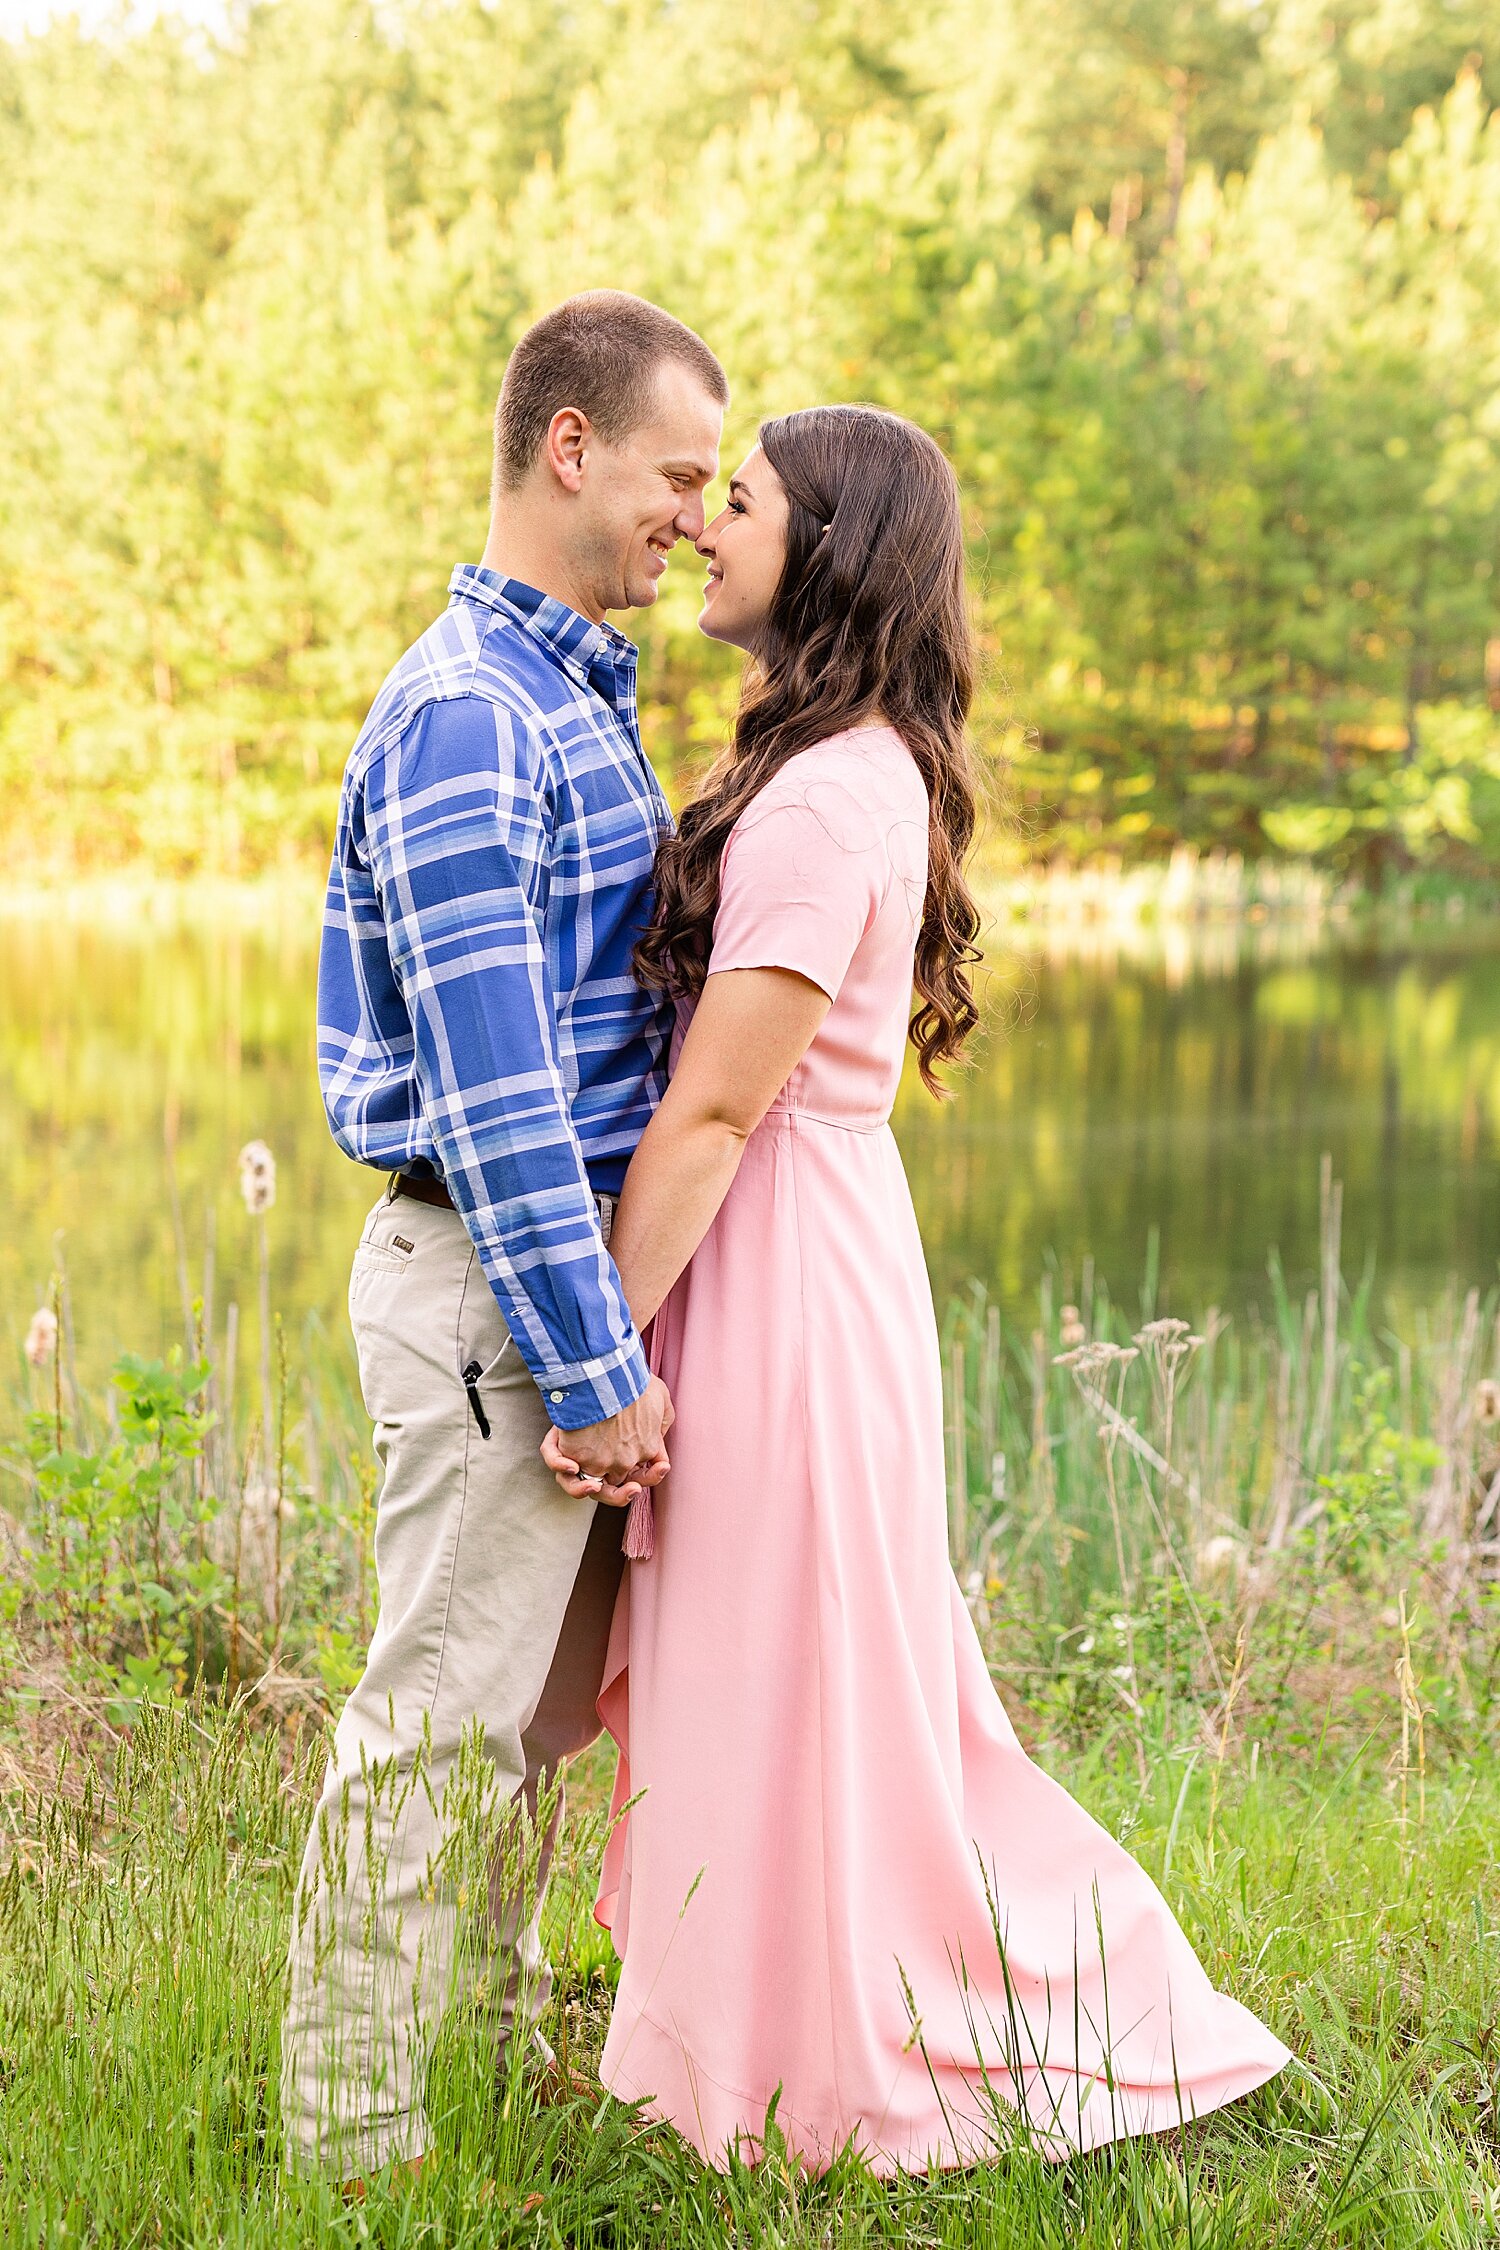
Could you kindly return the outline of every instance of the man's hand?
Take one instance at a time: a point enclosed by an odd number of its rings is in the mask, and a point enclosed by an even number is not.
[[[541,1446],[542,1458],[566,1493],[574,1497],[594,1496],[607,1505],[624,1506],[644,1487],[653,1487],[663,1480],[670,1465],[663,1440],[676,1415],[664,1382],[653,1375],[643,1396],[604,1422],[565,1432],[550,1428]]]

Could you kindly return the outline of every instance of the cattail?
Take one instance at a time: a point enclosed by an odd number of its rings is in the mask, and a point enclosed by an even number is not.
[[[24,1347],[26,1359],[33,1369],[41,1370],[52,1361],[57,1351],[59,1330],[57,1315],[51,1307],[44,1306],[37,1309],[33,1315],[27,1331]]]
[[[264,1140],[255,1140],[243,1146],[239,1158],[240,1190],[247,1209],[252,1216],[263,1215],[274,1204],[276,1192],[276,1166],[274,1157]]]

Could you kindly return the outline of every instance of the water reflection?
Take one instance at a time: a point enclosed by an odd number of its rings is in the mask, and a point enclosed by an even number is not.
[[[1024,1321],[1049,1258],[1067,1294],[1080,1288],[1086,1256],[1117,1300],[1134,1307],[1157,1229],[1161,1305],[1190,1313],[1266,1300],[1265,1249],[1276,1242],[1295,1281],[1310,1279],[1316,1256],[1319,1153],[1327,1148],[1345,1185],[1346,1271],[1376,1257],[1382,1293],[1398,1321],[1451,1276],[1487,1285],[1500,1257],[1495,1125],[1500,1112],[1500,962],[1494,937],[1463,930],[1378,937],[1277,922],[1261,926],[1088,928],[1007,944],[990,975],[994,1023],[978,1065],[955,1099],[938,1109],[910,1077],[896,1115],[939,1297],[977,1275]],[[236,928],[173,919],[7,920],[0,1011],[0,1173],[11,1223],[0,1236],[0,1305],[13,1347],[46,1286],[58,1243],[65,1256],[83,1372],[95,1376],[122,1345],[156,1349],[181,1330],[181,1297],[207,1288],[216,1326],[254,1273],[250,1225],[236,1194],[235,1157],[244,1140],[264,1137],[278,1156],[281,1195],[272,1218],[273,1288],[289,1320],[310,1309],[339,1324],[351,1241],[379,1181],[344,1163],[327,1140],[312,1074],[314,907],[297,907]],[[184,1257],[174,1251],[173,1179]]]

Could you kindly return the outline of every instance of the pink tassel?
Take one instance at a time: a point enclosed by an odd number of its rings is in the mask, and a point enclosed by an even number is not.
[[[653,1503],[651,1490],[643,1487],[629,1504],[623,1540],[623,1551],[626,1558],[632,1561],[651,1560],[655,1548]]]

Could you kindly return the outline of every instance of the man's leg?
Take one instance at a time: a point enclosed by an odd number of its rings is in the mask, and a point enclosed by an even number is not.
[[[621,1544],[625,1511],[600,1505],[595,1513],[540,1701],[521,1737],[526,1771],[518,1803],[534,1823],[540,1794],[549,1810],[543,1827],[523,1836],[520,1821],[504,1823],[491,1865],[490,1902],[496,1952],[497,2046],[519,2023],[532,2038],[551,1991],[551,1976],[540,1935],[543,1900],[565,1805],[559,1770],[563,1761],[587,1747],[602,1730],[596,1707],[624,1561]]]
[[[376,1205],[356,1256],[349,1296],[363,1386],[384,1471],[374,1539],[381,1606],[365,1672],[338,1722],[332,1759],[306,1850],[295,1904],[281,2092],[288,2157],[345,2178],[422,2154],[428,2140],[422,2102],[427,2050],[458,1973],[468,1982],[479,1964],[456,1961],[459,1903],[439,1857],[452,1837],[455,1813],[445,1797],[465,1731],[482,1724],[484,1773],[502,1801],[522,1787],[527,1761],[521,1738],[537,1713],[595,1510],[592,1502],[568,1500],[541,1464],[537,1450],[548,1420],[456,1214],[406,1200]],[[459,1374],[471,1359],[481,1363],[480,1396],[491,1435],[482,1436]]]

